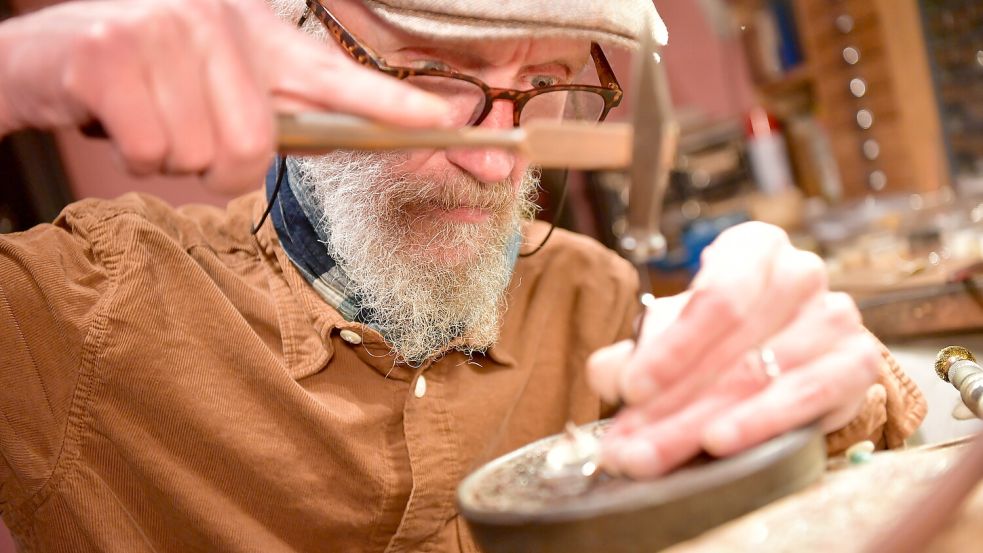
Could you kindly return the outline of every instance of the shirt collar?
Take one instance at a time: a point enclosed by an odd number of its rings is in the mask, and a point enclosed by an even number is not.
[[[284,355],[292,377],[299,379],[315,373],[322,369],[334,354],[330,336],[344,329],[353,330],[363,338],[362,346],[369,355],[367,361],[376,370],[390,377],[406,376],[408,381],[414,369],[401,364],[394,367],[394,357],[389,354],[389,346],[378,332],[358,319],[358,313],[362,312],[355,297],[345,293],[347,278],[327,252],[297,197],[289,187],[288,174],[285,178],[270,217],[257,232],[256,238],[261,250],[271,258],[282,273],[284,289],[273,289],[284,339]],[[496,342],[483,355],[502,367],[515,366],[516,360]],[[267,174],[266,201],[271,201],[276,175],[276,163]],[[520,233],[509,248],[514,268],[522,238]],[[263,207],[260,201],[255,206],[254,220],[258,219]],[[305,319],[309,320],[309,325],[297,324]]]

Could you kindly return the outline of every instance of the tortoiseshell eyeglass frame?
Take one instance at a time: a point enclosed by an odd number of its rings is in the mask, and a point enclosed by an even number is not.
[[[533,98],[544,93],[562,91],[584,91],[596,93],[604,99],[604,107],[597,121],[603,121],[612,109],[620,104],[623,96],[623,91],[615,76],[611,67],[599,45],[595,42],[591,42],[591,53],[601,86],[585,85],[557,85],[527,90],[504,89],[491,87],[477,78],[461,73],[429,69],[420,69],[387,65],[383,60],[372,53],[351,33],[317,0],[307,0],[307,8],[298,21],[298,27],[302,27],[312,12],[325,27],[329,33],[351,56],[356,62],[402,80],[414,76],[424,76],[443,77],[462,80],[477,86],[484,92],[485,100],[481,113],[470,122],[469,126],[479,126],[492,110],[494,101],[501,100],[513,102],[513,125],[517,128],[520,124],[520,115],[524,106]]]

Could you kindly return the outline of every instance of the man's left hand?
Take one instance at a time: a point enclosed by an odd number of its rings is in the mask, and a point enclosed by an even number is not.
[[[624,341],[594,353],[588,364],[592,386],[608,401],[623,401],[625,406],[604,440],[603,462],[608,470],[636,477],[651,477],[667,472],[703,450],[718,456],[729,455],[816,420],[827,433],[843,427],[858,413],[868,387],[875,382],[883,360],[875,339],[863,328],[857,306],[846,294],[829,292],[823,261],[816,255],[793,248],[783,230],[760,223],[747,223],[725,231],[703,254],[701,268],[689,290],[676,296],[658,299],[648,310],[638,343]],[[773,352],[775,364],[766,362]]]

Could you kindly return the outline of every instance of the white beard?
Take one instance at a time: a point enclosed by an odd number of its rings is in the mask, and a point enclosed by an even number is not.
[[[534,196],[538,186],[538,174],[529,171],[516,191],[511,180],[487,186],[466,175],[436,176],[432,178],[398,172],[400,155],[338,151],[324,156],[293,159],[293,171],[300,181],[292,184],[296,193],[321,210],[323,219],[312,222],[327,239],[326,249],[349,280],[352,287],[344,293],[358,296],[370,317],[367,322],[380,330],[400,360],[416,365],[454,348],[468,354],[488,348],[498,337],[505,293],[512,271],[509,246],[518,237],[522,222],[535,214]],[[436,210],[478,206],[492,215],[484,223],[465,223],[432,216]]]

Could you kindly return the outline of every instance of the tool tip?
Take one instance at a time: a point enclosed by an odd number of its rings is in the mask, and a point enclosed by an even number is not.
[[[940,378],[945,381],[949,382],[948,374],[949,368],[955,363],[962,360],[969,360],[975,363],[976,359],[972,353],[968,349],[958,346],[947,346],[938,353],[935,363],[935,371]]]

